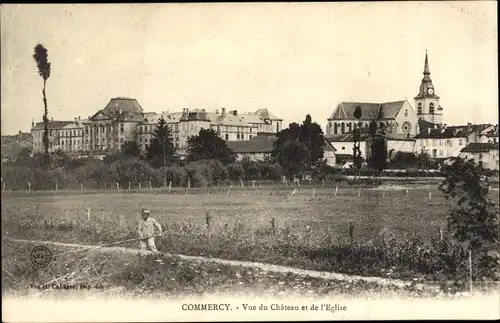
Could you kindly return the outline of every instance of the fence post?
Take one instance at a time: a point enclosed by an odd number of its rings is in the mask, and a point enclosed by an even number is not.
[[[354,237],[354,226],[351,221],[350,223],[349,221],[349,235],[351,242],[353,241]]]
[[[129,180],[128,185],[128,190],[132,189],[131,188],[131,183]]]
[[[240,179],[241,188],[242,187],[244,187],[244,184],[242,179]]]
[[[81,183],[81,191],[83,191],[83,183]]]
[[[56,181],[55,187],[55,191],[59,190],[58,189],[58,182]]]
[[[409,194],[409,191],[407,187],[406,192],[405,198],[407,198]]]
[[[296,181],[297,183],[297,187],[300,187],[300,181],[297,177]]]
[[[87,217],[88,221],[90,221],[91,213],[91,209],[89,208],[87,208]]]
[[[325,186],[325,182],[323,178],[322,181],[322,186]]]
[[[3,191],[5,192],[6,190],[6,183],[4,182],[2,186]]]
[[[361,195],[361,187],[359,187],[358,196],[359,198]]]
[[[205,218],[206,220],[206,224],[208,230],[210,227],[210,214],[207,210],[206,212],[206,216]]]
[[[140,191],[142,188],[141,182],[138,183],[139,189]]]
[[[256,181],[252,180],[252,185],[254,189],[255,187],[255,182]]]
[[[231,185],[230,185],[227,191],[226,196],[227,198],[229,196],[231,188]]]
[[[188,187],[187,185],[188,189],[189,189],[191,185],[190,183],[190,179],[188,179]]]
[[[149,181],[149,187],[151,191],[152,189],[152,183],[153,182]]]
[[[28,182],[29,191],[31,191],[31,182]]]
[[[473,287],[472,270],[472,253],[470,248],[469,251],[468,255],[469,273],[469,291],[471,295],[473,291]]]
[[[316,197],[315,196],[315,189],[314,187],[312,194],[312,198]]]
[[[120,190],[120,187],[118,182],[116,182],[116,186],[118,191]]]
[[[334,196],[337,196],[338,190],[338,185],[336,185]]]
[[[430,201],[431,200],[431,196],[432,196],[431,192],[429,190],[428,200]]]
[[[440,231],[439,229],[440,235],[440,241],[442,241],[444,237],[443,230],[442,226],[440,226]]]
[[[172,181],[169,181],[169,194],[171,194],[172,185]]]
[[[297,188],[295,188],[291,194],[291,196],[295,196],[294,195],[297,190]]]
[[[382,196],[383,197],[385,197],[385,191],[384,189]]]
[[[274,235],[275,233],[275,219],[274,216],[271,220],[272,231]]]

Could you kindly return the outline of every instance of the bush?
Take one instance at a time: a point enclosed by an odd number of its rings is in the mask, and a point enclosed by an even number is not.
[[[245,172],[243,166],[239,163],[233,163],[228,165],[229,179],[232,181],[236,181],[245,180]]]

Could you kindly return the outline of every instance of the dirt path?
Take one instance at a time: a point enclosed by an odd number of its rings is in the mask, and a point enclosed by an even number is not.
[[[217,258],[212,258],[196,256],[190,256],[178,254],[162,253],[163,255],[171,257],[178,257],[190,261],[196,261],[209,262],[231,266],[240,266],[248,268],[254,268],[269,272],[280,273],[285,274],[290,273],[302,276],[307,276],[329,280],[333,280],[351,282],[363,281],[377,284],[383,286],[393,286],[402,287],[409,286],[412,282],[403,280],[374,277],[354,276],[350,275],[321,271],[307,270],[291,267],[257,262],[245,261],[229,260]],[[84,248],[90,251],[131,253],[138,254],[140,250],[131,248],[119,247],[102,247],[94,245],[87,245],[49,241],[33,240],[6,238],[11,241],[22,243],[30,243],[42,245],[51,245],[74,248]],[[436,286],[418,283],[416,286],[429,291],[439,291],[439,288]]]

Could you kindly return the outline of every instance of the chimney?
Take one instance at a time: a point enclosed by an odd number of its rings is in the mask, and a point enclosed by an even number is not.
[[[234,116],[237,116],[237,110],[234,110],[233,113]]]
[[[75,116],[74,121],[76,124],[78,120]]]
[[[78,116],[78,120],[81,120],[81,116]]]
[[[202,112],[205,112],[205,109],[202,109]]]
[[[18,132],[19,136],[23,133],[22,132],[20,129]]]
[[[33,129],[35,125],[34,120],[33,118],[32,120],[32,127]]]
[[[225,117],[226,115],[226,108],[222,108],[222,116]]]

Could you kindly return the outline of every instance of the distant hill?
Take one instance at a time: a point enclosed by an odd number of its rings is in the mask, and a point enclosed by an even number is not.
[[[33,139],[31,133],[24,133],[20,132],[15,135],[1,135],[1,154],[2,160],[8,159],[13,157],[17,155],[20,151],[26,148],[32,151],[33,143]]]

